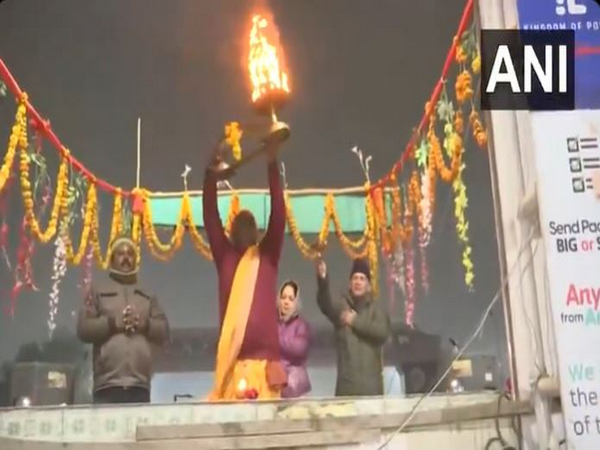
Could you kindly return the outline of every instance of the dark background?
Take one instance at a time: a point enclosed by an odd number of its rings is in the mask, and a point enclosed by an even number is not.
[[[82,2],[74,0],[7,0],[0,5],[0,55],[41,113],[51,119],[52,127],[67,146],[97,176],[128,189],[135,184],[136,120],[142,118],[142,184],[152,190],[180,190],[184,164],[191,165],[190,188],[200,188],[203,165],[208,151],[227,121],[253,117],[242,51],[253,2],[234,0],[110,0]],[[379,179],[400,155],[437,79],[463,9],[463,1],[337,0],[279,1],[270,1],[288,59],[293,96],[281,116],[292,127],[292,135],[282,152],[290,188],[359,186],[364,182],[358,161],[349,151],[355,144],[373,156],[371,176]],[[418,298],[416,324],[425,331],[464,341],[498,288],[499,276],[487,153],[468,142],[465,176],[470,200],[468,212],[476,277],[474,294],[464,288],[460,249],[457,244],[451,189],[447,184],[439,188],[432,241],[428,251],[432,290]],[[216,326],[216,278],[214,268],[188,245],[168,264],[145,258],[141,277],[156,290],[174,328]],[[40,292],[25,292],[19,299],[15,317],[0,318],[0,360],[10,359],[25,341],[46,339],[52,253],[51,246],[39,250],[35,260],[35,276]],[[315,286],[313,264],[303,259],[291,239],[287,240],[280,272],[282,279],[292,277],[300,282],[306,317],[316,325],[326,324],[314,304]],[[61,288],[59,323],[72,329],[82,293],[77,289],[81,268],[72,268]],[[497,308],[473,349],[504,358],[506,348],[501,307]],[[345,286],[350,265],[332,235],[327,256],[336,290]],[[239,187],[265,187],[265,169],[259,161],[241,173],[234,184]],[[0,136],[7,142],[15,110],[12,97],[0,102]],[[2,277],[2,304],[7,305],[10,280],[5,268]],[[109,197],[102,197],[104,213],[113,209]],[[44,153],[55,160],[55,151],[46,143]],[[16,210],[12,218],[13,229],[21,215]],[[18,235],[15,228],[10,236],[14,248]],[[104,221],[102,230],[106,240],[109,223]]]

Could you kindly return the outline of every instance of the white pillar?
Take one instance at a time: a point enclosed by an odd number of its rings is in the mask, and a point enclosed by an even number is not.
[[[548,372],[546,361],[552,361],[552,348],[544,344],[545,338],[548,334],[548,304],[544,294],[544,283],[536,282],[536,271],[539,279],[544,280],[545,273],[543,247],[537,236],[527,245],[527,240],[532,234],[531,224],[518,218],[520,201],[534,188],[535,167],[531,163],[531,156],[520,151],[532,142],[528,127],[528,113],[518,113],[507,111],[493,111],[489,114],[490,160],[494,192],[494,202],[501,263],[504,267],[503,276],[509,276],[508,288],[505,292],[505,307],[509,341],[512,336],[512,345],[509,351],[513,364],[511,372],[515,371],[513,382],[518,398],[530,398],[534,393],[537,379]],[[480,26],[485,29],[518,28],[515,0],[479,0]],[[547,402],[536,400],[536,421],[522,420],[524,447],[531,450],[548,448],[551,426]]]

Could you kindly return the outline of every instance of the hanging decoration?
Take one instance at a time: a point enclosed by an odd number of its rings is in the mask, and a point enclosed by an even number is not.
[[[49,318],[47,323],[49,331],[50,340],[56,327],[56,320],[58,312],[59,299],[60,295],[60,284],[66,274],[67,270],[66,250],[64,240],[61,235],[61,233],[55,238],[55,250],[53,262],[52,285],[49,300]]]
[[[87,292],[91,289],[93,278],[94,253],[94,249],[88,246],[88,250],[84,258],[81,279],[79,286],[81,290],[82,295],[85,296]]]
[[[225,125],[225,141],[227,145],[231,148],[233,157],[235,161],[241,160],[242,152],[240,141],[242,137],[242,131],[238,122],[231,122]]]
[[[404,218],[405,236],[403,249],[404,251],[406,293],[405,302],[405,323],[409,328],[414,328],[414,316],[416,297],[416,293],[414,256],[414,235],[412,229],[412,222],[413,218],[411,208],[412,203],[410,200],[411,190],[405,196]]]
[[[10,203],[10,195],[14,182],[14,176],[11,176],[7,181],[5,188],[0,194],[0,252],[2,252],[2,257],[6,266],[9,270],[13,270],[8,252],[9,236],[10,228],[8,222],[8,214]]]
[[[430,178],[424,170],[420,175],[421,183],[421,197],[420,204],[419,227],[419,253],[421,264],[420,268],[421,276],[421,284],[426,294],[429,290],[429,271],[427,261],[427,248],[430,241],[432,229],[432,218],[430,192]]]
[[[400,158],[385,177],[375,182],[369,180],[355,193],[364,197],[365,225],[362,235],[352,238],[344,232],[340,210],[336,205],[336,189],[324,192],[323,217],[315,241],[310,243],[300,234],[291,200],[293,194],[286,189],[285,198],[288,228],[298,248],[306,258],[315,259],[326,250],[331,227],[347,256],[369,258],[374,279],[378,279],[379,249],[390,259],[392,276],[410,298],[406,321],[412,324],[416,291],[415,257],[418,250],[420,283],[425,292],[429,286],[427,256],[439,182],[450,184],[454,192],[457,233],[461,246],[466,285],[472,287],[474,275],[466,214],[468,202],[463,176],[466,138],[470,135],[481,149],[487,148],[488,138],[475,104],[477,80],[481,69],[481,60],[474,27],[468,28],[474,1],[468,0],[438,82],[425,106],[425,112]],[[209,245],[194,221],[186,177],[177,223],[169,237],[163,241],[153,221],[152,200],[154,194],[143,188],[126,191],[96,177],[65,147],[31,104],[0,59],[0,77],[18,100],[15,118],[0,170],[0,194],[8,188],[11,176],[19,181],[25,214],[21,229],[20,244],[15,263],[15,300],[23,286],[35,287],[29,261],[36,242],[57,244],[57,234],[64,245],[66,263],[74,265],[85,264],[87,274],[91,254],[98,267],[107,268],[110,258],[110,242],[119,232],[130,231],[138,250],[138,264],[141,256],[142,239],[152,256],[160,260],[169,260],[182,246],[187,233],[195,249],[206,259],[212,259]],[[43,162],[39,154],[28,149],[28,116],[32,128],[59,151],[60,163],[54,186],[48,184],[49,176],[41,183],[38,176]],[[107,243],[103,245],[100,240],[98,191],[109,193],[113,200],[113,214]],[[231,148],[235,161],[242,158],[241,139],[244,131],[238,122],[229,122],[224,127],[225,143]],[[241,207],[239,194],[233,188],[225,229],[229,234],[231,222]],[[289,87],[285,69],[283,65],[275,71],[282,77],[275,86],[286,99]],[[7,242],[8,226],[4,222],[0,230],[0,248]],[[399,177],[407,161],[414,161],[415,170],[406,176]],[[255,26],[258,31],[266,32],[266,18],[257,16]],[[450,100],[446,91],[447,82],[454,87],[455,100]],[[253,99],[255,105],[266,92],[254,90]],[[457,68],[456,78],[451,83],[449,75],[453,62]],[[49,210],[45,228],[41,222],[45,209]],[[83,208],[83,213],[73,214],[79,203]],[[399,193],[404,190],[404,202]]]

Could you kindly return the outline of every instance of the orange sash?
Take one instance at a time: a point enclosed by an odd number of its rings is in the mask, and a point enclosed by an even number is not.
[[[247,249],[237,266],[228,302],[225,316],[218,345],[215,372],[214,388],[209,397],[210,401],[223,399],[228,385],[232,380],[233,375],[238,356],[243,342],[256,284],[260,260],[258,246],[255,245]]]

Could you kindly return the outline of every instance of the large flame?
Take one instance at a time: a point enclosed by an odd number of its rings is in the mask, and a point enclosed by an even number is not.
[[[252,85],[252,101],[255,103],[265,96],[274,95],[279,96],[288,94],[290,91],[288,80],[288,76],[285,70],[283,54],[279,41],[278,34],[274,24],[267,19],[264,15],[259,14],[255,14],[252,19],[252,28],[250,33],[248,66]]]

